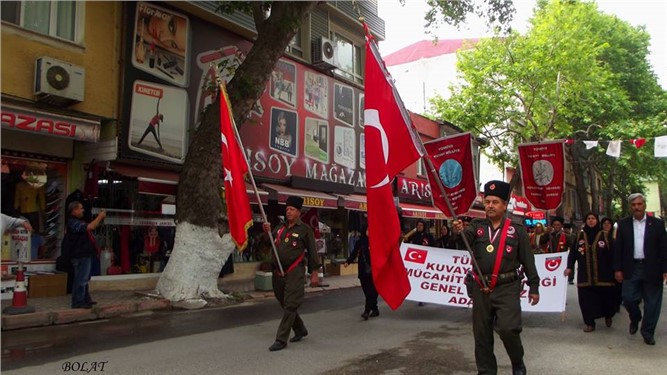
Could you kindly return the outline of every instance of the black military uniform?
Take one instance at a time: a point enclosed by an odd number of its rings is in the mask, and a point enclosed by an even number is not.
[[[274,294],[283,309],[283,316],[276,335],[276,341],[270,350],[279,350],[284,348],[289,337],[290,331],[294,330],[295,336],[289,341],[294,342],[300,340],[309,333],[297,311],[303,301],[305,292],[305,265],[308,264],[310,273],[318,272],[320,264],[313,230],[298,218],[290,228],[287,223],[282,224],[273,229],[273,234],[283,270],[285,274],[281,274],[275,259],[272,283]],[[301,210],[303,198],[291,196],[287,200],[287,205]]]
[[[521,317],[520,294],[522,287],[521,277],[523,271],[527,276],[531,294],[538,294],[539,280],[527,233],[521,224],[512,223],[506,228],[504,216],[501,227],[493,229],[489,219],[474,219],[463,232],[469,241],[475,258],[488,285],[490,284],[498,252],[503,252],[495,286],[490,294],[484,293],[477,282],[469,289],[473,300],[473,329],[475,341],[475,357],[479,374],[497,374],[496,358],[494,354],[494,330],[498,333],[504,344],[513,366],[513,371],[518,374],[525,373],[523,361],[524,352],[520,337],[522,328]],[[509,184],[501,181],[491,181],[485,185],[485,197],[491,195],[497,196],[506,201],[509,194]],[[499,248],[503,232],[506,230],[504,248]]]
[[[551,232],[549,235],[549,240],[548,249],[549,253],[553,253],[570,251],[571,248],[574,247],[575,237],[565,232],[564,228],[557,232]],[[552,224],[557,221],[563,225],[565,220],[561,217],[554,217],[552,220]]]

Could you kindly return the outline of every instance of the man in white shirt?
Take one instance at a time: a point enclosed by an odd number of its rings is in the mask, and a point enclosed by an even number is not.
[[[622,299],[630,318],[629,332],[632,336],[639,328],[639,322],[642,321],[641,328],[641,333],[645,343],[649,345],[655,345],[654,335],[661,309],[663,290],[663,284],[667,282],[667,234],[664,221],[646,214],[646,200],[642,194],[637,193],[629,195],[628,200],[633,215],[622,219],[618,222],[617,237],[613,244],[615,279],[622,284]],[[639,305],[642,300],[644,305],[643,318]]]

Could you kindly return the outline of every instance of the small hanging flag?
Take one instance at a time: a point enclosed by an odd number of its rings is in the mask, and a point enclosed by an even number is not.
[[[618,158],[619,156],[620,158],[621,145],[621,141],[617,140],[613,141],[610,141],[606,152],[607,155]]]
[[[667,157],[667,135],[663,136],[657,137],[655,139],[654,152],[654,156],[657,157]]]
[[[595,147],[597,147],[599,142],[597,141],[583,141],[583,142],[586,146],[586,150],[589,150]]]
[[[630,142],[638,149],[642,147],[646,142],[646,139],[644,138],[638,138],[634,139],[631,139]]]

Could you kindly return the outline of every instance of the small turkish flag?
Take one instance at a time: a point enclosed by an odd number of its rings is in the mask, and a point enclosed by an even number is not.
[[[424,250],[421,250],[410,248],[409,247],[405,255],[405,260],[408,261],[416,263],[423,264],[425,263],[428,252]]]
[[[637,138],[635,139],[631,139],[631,141],[630,142],[638,149],[642,147],[646,142],[646,139],[644,138]]]

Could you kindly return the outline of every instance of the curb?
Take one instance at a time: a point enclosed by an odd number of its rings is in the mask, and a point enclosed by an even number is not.
[[[150,300],[100,306],[89,309],[70,309],[14,315],[3,314],[2,319],[2,331],[45,326],[70,323],[108,318],[142,311],[167,309],[171,307],[170,301],[163,299],[158,300]]]

